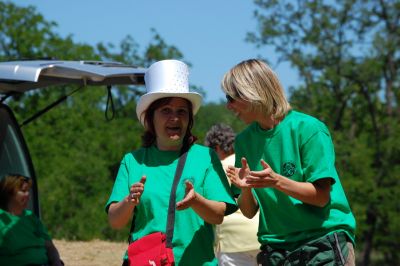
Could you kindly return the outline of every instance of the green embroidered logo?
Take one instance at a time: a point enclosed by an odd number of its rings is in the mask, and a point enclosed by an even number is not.
[[[282,174],[287,177],[289,177],[293,176],[296,170],[296,165],[292,162],[285,162],[282,167]]]

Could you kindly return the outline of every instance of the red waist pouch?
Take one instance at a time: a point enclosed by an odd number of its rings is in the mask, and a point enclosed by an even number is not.
[[[134,266],[173,266],[175,265],[173,253],[172,248],[168,248],[166,245],[166,235],[161,232],[155,232],[139,239],[131,243],[128,248],[128,255],[129,265]]]

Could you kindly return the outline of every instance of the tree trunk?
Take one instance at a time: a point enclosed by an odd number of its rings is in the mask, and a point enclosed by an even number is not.
[[[363,249],[361,255],[362,260],[361,261],[361,265],[366,266],[370,265],[370,258],[373,245],[373,241],[375,230],[377,220],[377,216],[376,211],[374,205],[369,205],[369,206],[367,210],[367,217],[366,222],[369,226],[369,228],[364,234],[364,244]]]

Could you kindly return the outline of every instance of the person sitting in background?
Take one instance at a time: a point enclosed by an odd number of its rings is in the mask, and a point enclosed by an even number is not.
[[[26,209],[28,205],[32,181],[30,178],[15,174],[10,174],[3,177],[0,181],[0,265],[9,266],[28,265],[32,266],[39,265],[52,265],[56,266],[63,265],[58,252],[52,241],[50,236],[41,221],[31,211]]]
[[[257,266],[256,257],[260,250],[259,249],[260,244],[257,239],[258,223],[258,213],[251,219],[245,218],[239,209],[236,212],[226,217],[221,225],[216,225],[216,230],[215,251],[217,256],[218,262],[220,266],[242,265],[250,266],[252,265]],[[235,133],[230,126],[223,124],[217,124],[212,126],[206,135],[204,144],[209,147],[215,150],[225,170],[229,167],[227,166],[235,164],[234,143]]]

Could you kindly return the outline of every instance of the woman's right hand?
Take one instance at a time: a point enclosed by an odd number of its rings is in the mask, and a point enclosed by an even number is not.
[[[135,206],[139,204],[140,200],[141,197],[144,191],[144,187],[146,180],[146,176],[142,176],[141,180],[131,185],[130,192],[130,193],[128,196],[128,201],[134,204]]]
[[[249,174],[250,173],[250,169],[247,163],[247,160],[243,157],[241,160],[242,164],[242,168],[236,168],[233,166],[229,166],[227,170],[226,169],[226,174],[229,179],[233,184],[239,188],[249,188],[250,186],[246,182],[246,178]]]

